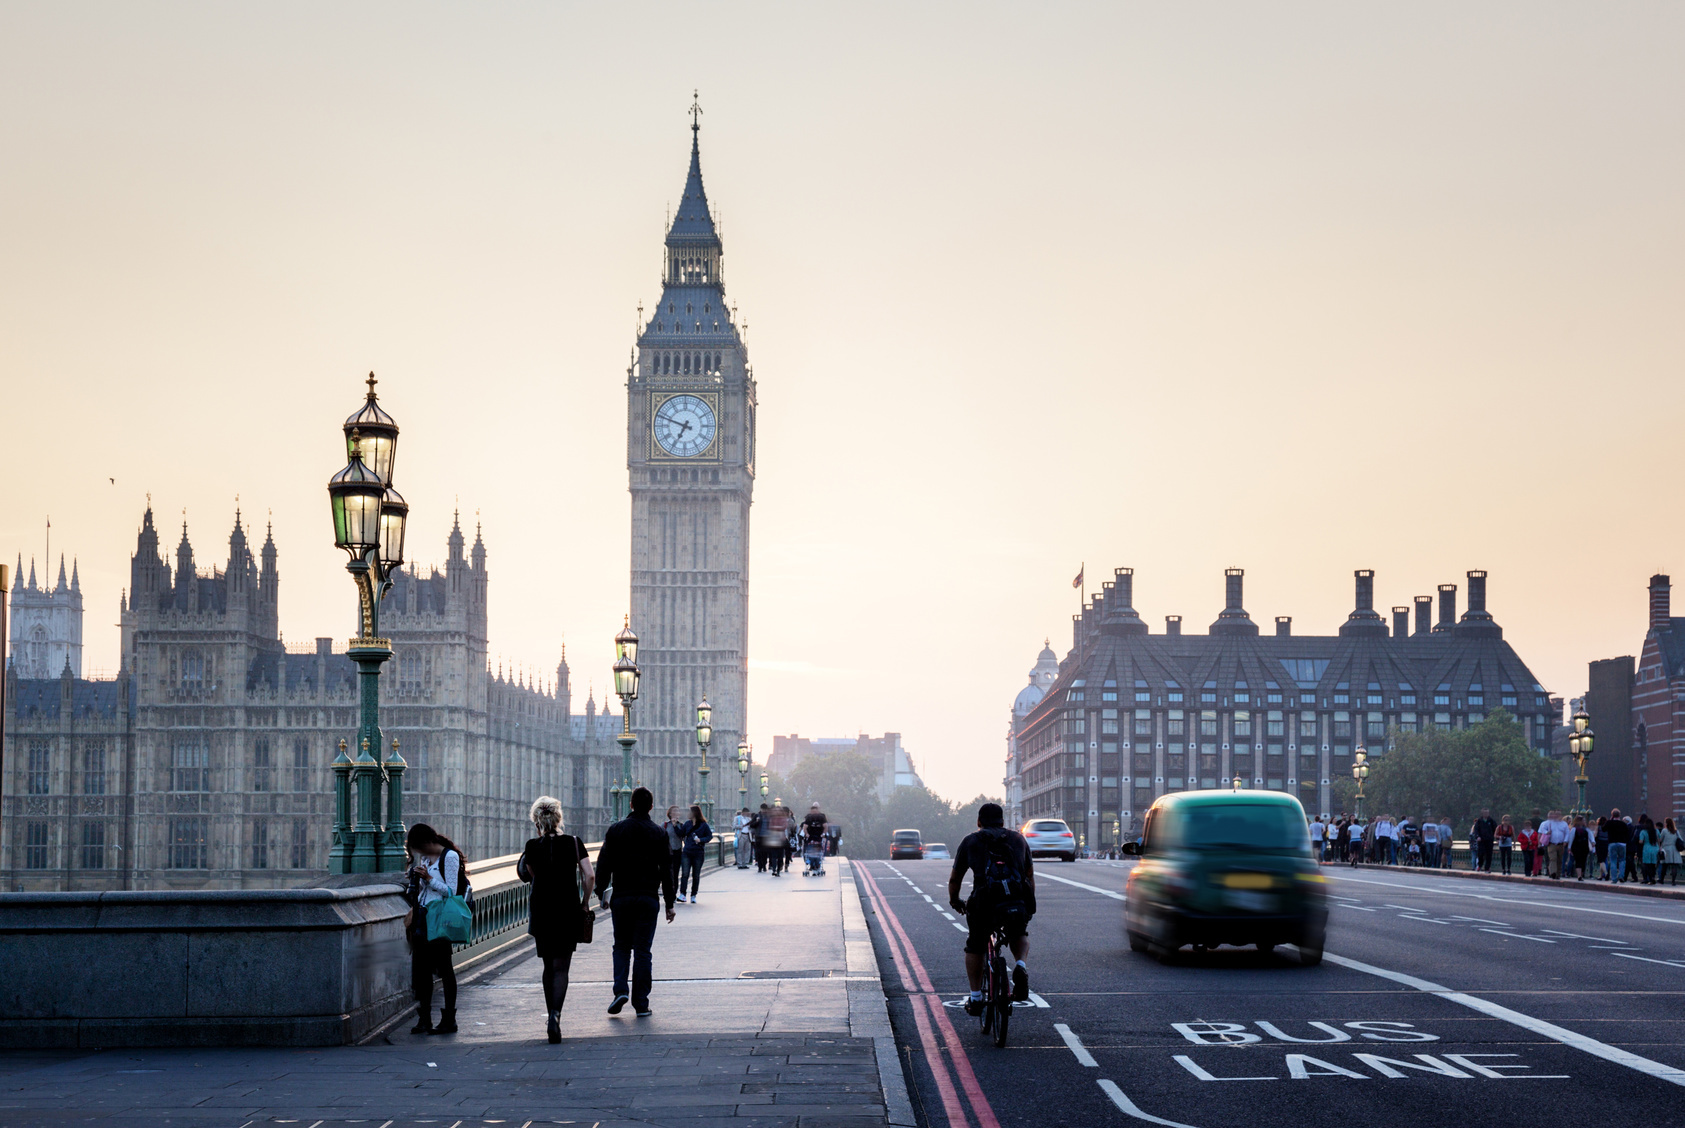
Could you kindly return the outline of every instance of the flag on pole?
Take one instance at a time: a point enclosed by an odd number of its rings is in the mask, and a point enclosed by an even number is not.
[[[1084,586],[1085,568],[1085,564],[1079,567],[1079,571],[1072,582],[1073,589],[1080,589]]]

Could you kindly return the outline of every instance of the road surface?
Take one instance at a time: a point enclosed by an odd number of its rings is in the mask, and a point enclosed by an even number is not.
[[[1186,949],[1168,966],[1129,951],[1121,929],[1127,862],[1037,863],[1038,913],[1031,927],[1031,1003],[1014,1009],[1009,1047],[997,1050],[964,1011],[963,924],[947,907],[948,862],[860,863],[869,922],[918,1119],[925,1128],[1154,1124],[1200,1128],[1234,1125],[1511,1124],[1563,1117],[1685,1127],[1685,902],[1421,876],[1391,871],[1329,867],[1331,907],[1326,961],[1303,969],[1289,946],[1270,954],[1231,947],[1197,955]]]

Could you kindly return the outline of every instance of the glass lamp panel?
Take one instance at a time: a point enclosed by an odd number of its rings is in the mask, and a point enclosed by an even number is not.
[[[1591,756],[1593,749],[1593,743],[1594,735],[1591,729],[1587,728],[1581,735],[1582,749],[1582,755]]]
[[[404,562],[404,541],[408,509],[407,503],[396,490],[389,488],[384,491],[380,521],[380,556],[382,564],[387,568],[395,568]]]
[[[360,432],[357,442],[364,464],[379,477],[385,485],[391,485],[395,456],[396,434],[372,429],[365,426]],[[354,441],[348,437],[348,452]]]
[[[363,553],[379,544],[380,494],[367,488],[348,487],[341,490],[338,497],[344,516],[344,541],[339,546],[351,551]]]
[[[696,729],[698,743],[705,746],[711,743],[712,726],[705,724],[699,724]]]
[[[636,666],[624,658],[620,658],[614,665],[613,674],[616,694],[624,700],[628,700],[634,698],[636,694]]]
[[[638,636],[631,629],[628,620],[622,631],[617,634],[615,641],[617,658],[635,664],[638,650]]]
[[[697,706],[697,723],[699,727],[710,726],[711,720],[712,708],[705,699]]]

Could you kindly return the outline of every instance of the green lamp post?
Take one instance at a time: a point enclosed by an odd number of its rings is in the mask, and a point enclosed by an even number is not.
[[[1367,761],[1367,752],[1361,746],[1355,751],[1352,775],[1357,784],[1356,803],[1356,819],[1361,823],[1364,817],[1363,808],[1365,798],[1364,785],[1370,770]]]
[[[637,665],[638,638],[629,625],[629,614],[622,631],[615,638],[616,658],[613,668],[614,688],[622,703],[623,717],[623,731],[617,738],[622,754],[622,772],[620,781],[611,789],[614,797],[614,820],[619,821],[629,814],[630,794],[636,787],[632,775],[632,752],[638,740],[632,730],[632,704],[637,699],[640,671]]]
[[[700,779],[700,794],[699,805],[702,809],[706,820],[712,825],[714,813],[712,800],[709,795],[709,778],[710,769],[707,759],[708,749],[711,743],[712,735],[711,719],[712,709],[704,696],[696,710],[696,738],[700,749],[701,757],[698,772]]]
[[[738,746],[738,765],[740,773],[740,808],[746,808],[748,791],[746,779],[751,762],[750,757],[750,746],[746,740],[741,740]]]
[[[1577,763],[1576,783],[1579,801],[1572,815],[1583,816],[1590,820],[1592,813],[1588,805],[1586,791],[1589,780],[1586,769],[1586,762],[1593,750],[1594,734],[1590,726],[1590,715],[1582,708],[1572,716],[1572,732],[1569,738],[1570,751]]]
[[[359,635],[350,641],[347,654],[359,670],[360,722],[353,757],[342,740],[335,763],[336,815],[329,867],[333,873],[393,872],[403,869],[402,775],[405,765],[393,740],[391,756],[381,760],[382,739],[378,721],[379,679],[382,665],[392,657],[391,642],[379,636],[379,606],[403,562],[408,505],[392,484],[398,426],[377,403],[375,376],[370,372],[366,402],[344,425],[349,463],[328,482],[336,546],[348,553],[347,569],[357,586],[360,600]],[[387,783],[384,803],[379,784]]]

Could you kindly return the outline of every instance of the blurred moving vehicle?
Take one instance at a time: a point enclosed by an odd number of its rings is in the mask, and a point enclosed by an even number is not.
[[[1294,796],[1267,791],[1199,792],[1172,793],[1157,800],[1147,814],[1140,861],[1130,872],[1126,885],[1125,927],[1131,949],[1167,961],[1185,943],[1200,951],[1223,944],[1256,946],[1266,953],[1282,942],[1297,945],[1301,964],[1312,967],[1322,961],[1327,916],[1326,881],[1310,852],[1304,809]]]
[[[1020,830],[1030,849],[1031,857],[1056,856],[1067,862],[1076,862],[1077,848],[1073,832],[1067,823],[1060,819],[1033,819],[1026,822]]]
[[[890,860],[921,860],[924,856],[924,849],[921,832],[915,829],[897,829],[892,832],[892,841],[890,845]]]
[[[924,846],[923,858],[933,860],[952,860],[952,856],[944,843],[932,843]]]

